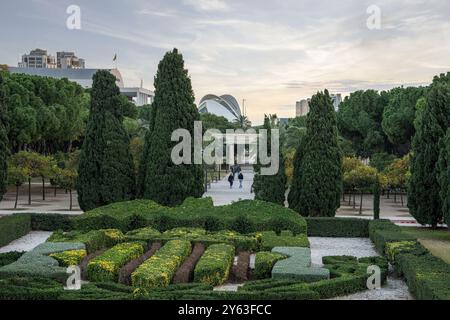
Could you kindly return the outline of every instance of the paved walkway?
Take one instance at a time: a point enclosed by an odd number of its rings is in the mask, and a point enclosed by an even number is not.
[[[209,189],[205,194],[204,197],[212,197],[215,206],[220,206],[230,204],[241,200],[254,199],[254,194],[251,193],[251,188],[253,183],[254,173],[252,169],[244,169],[242,173],[243,173],[244,177],[243,187],[241,190],[239,187],[239,182],[237,179],[237,174],[232,190],[230,188],[228,180],[228,176],[222,180],[216,183],[211,183],[211,187]]]

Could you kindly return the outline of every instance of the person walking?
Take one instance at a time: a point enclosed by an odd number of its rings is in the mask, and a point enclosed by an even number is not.
[[[242,189],[243,187],[243,183],[244,177],[242,173],[243,172],[240,172],[238,177],[240,185],[240,187],[238,188]]]
[[[230,189],[234,188],[233,187],[234,181],[234,174],[232,173],[231,172],[228,178],[228,182],[230,183]]]

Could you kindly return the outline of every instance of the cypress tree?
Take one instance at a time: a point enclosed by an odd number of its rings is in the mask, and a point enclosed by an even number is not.
[[[3,196],[7,190],[7,159],[9,155],[8,140],[7,132],[6,127],[6,108],[3,102],[4,102],[3,77],[0,72],[0,202],[3,198]]]
[[[444,216],[444,220],[446,224],[450,226],[450,127],[441,143],[441,148],[439,162],[439,175],[440,193],[442,204],[442,211]]]
[[[181,204],[187,197],[201,197],[204,192],[202,165],[188,164],[176,165],[172,162],[171,155],[172,150],[177,143],[171,141],[172,132],[178,129],[187,129],[193,138],[194,134],[194,122],[200,120],[200,116],[196,107],[194,95],[188,72],[184,67],[183,57],[175,48],[172,52],[168,52],[159,64],[154,84],[155,90],[155,97],[153,105],[152,116],[153,127],[147,135],[145,145],[145,151],[143,155],[140,173],[140,189],[144,198],[153,200],[163,205],[174,206]],[[191,155],[193,161],[194,147],[192,142]]]
[[[289,199],[290,201],[290,207],[305,216],[322,217],[330,217],[335,216],[336,212],[340,205],[340,198],[342,190],[342,179],[341,175],[342,157],[338,143],[337,124],[336,117],[329,93],[326,89],[325,92],[319,92],[312,97],[309,114],[307,120],[307,133],[296,155],[294,166],[294,179]]]
[[[379,220],[380,218],[380,204],[381,192],[381,188],[379,178],[377,174],[376,180],[373,186],[373,192],[374,196],[373,200],[374,220]]]
[[[253,188],[255,195],[255,199],[278,204],[284,206],[286,198],[285,197],[287,179],[285,171],[284,161],[280,151],[279,156],[279,169],[276,175],[271,176],[265,175],[261,175],[261,165],[259,164],[254,166],[255,171],[255,175],[254,179]],[[272,151],[271,148],[271,126],[269,117],[266,114],[263,128],[267,130],[268,134],[267,148],[270,155]]]
[[[78,199],[81,208],[86,211],[101,206],[116,202],[134,199],[136,186],[134,172],[133,160],[129,147],[129,138],[122,124],[124,111],[124,106],[120,97],[120,91],[116,84],[116,78],[107,71],[98,71],[94,76],[91,97],[90,115],[88,121],[86,135],[80,156],[79,171],[79,176],[77,184]]]
[[[420,111],[420,121],[417,121],[416,133],[413,140],[413,155],[411,169],[411,177],[408,192],[408,205],[411,213],[420,224],[436,227],[443,217],[442,202],[440,195],[440,187],[438,181],[439,174],[438,165],[440,150],[440,141],[444,136],[450,124],[450,88],[445,84],[436,82],[431,88],[427,96],[427,100],[424,109]]]

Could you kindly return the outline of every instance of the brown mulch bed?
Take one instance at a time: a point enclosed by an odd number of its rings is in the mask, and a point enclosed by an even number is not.
[[[83,280],[87,280],[87,267],[90,261],[95,258],[101,255],[105,252],[107,251],[107,249],[103,249],[92,253],[88,255],[80,262],[79,266],[81,270],[81,276]]]
[[[190,256],[186,260],[177,271],[173,279],[173,283],[176,284],[188,283],[192,281],[194,269],[197,263],[205,251],[206,249],[205,244],[197,243],[194,247],[192,252]]]
[[[232,269],[232,275],[231,277],[233,281],[238,283],[245,282],[249,280],[250,258],[251,253],[249,252],[240,252],[238,256],[238,258],[237,265],[234,265]]]
[[[126,285],[131,285],[131,274],[143,263],[155,254],[161,247],[162,246],[160,242],[155,242],[157,243],[153,243],[149,251],[148,250],[145,254],[134,260],[133,260],[119,270],[119,283]]]

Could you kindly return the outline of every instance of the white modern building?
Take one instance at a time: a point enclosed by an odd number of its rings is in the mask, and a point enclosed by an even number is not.
[[[236,99],[233,96],[229,95],[216,96],[216,95],[209,94],[202,98],[199,105],[199,113],[208,113],[224,117],[231,122],[238,119],[242,115],[240,106]]]
[[[71,81],[77,83],[84,88],[91,88],[93,83],[93,75],[101,69],[77,69],[73,68],[65,69],[54,68],[56,69],[42,68],[8,67],[9,72],[13,74],[23,74],[61,79],[65,78]],[[141,106],[153,103],[154,95],[153,91],[140,87],[133,87],[129,88],[125,87],[121,72],[117,69],[106,69],[116,77],[116,83],[122,93],[126,96],[138,106]]]

